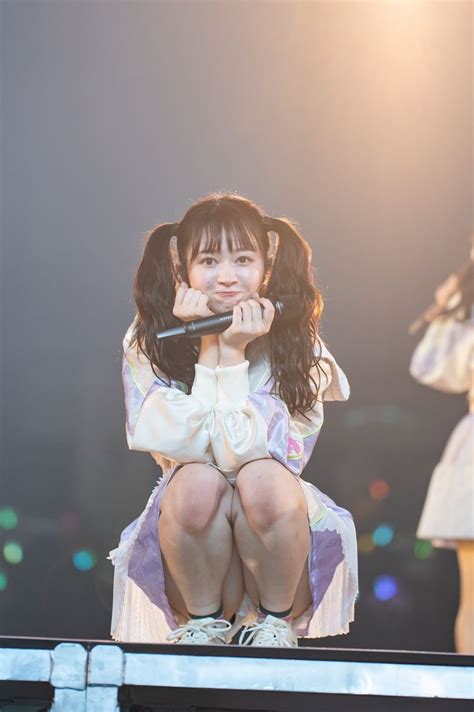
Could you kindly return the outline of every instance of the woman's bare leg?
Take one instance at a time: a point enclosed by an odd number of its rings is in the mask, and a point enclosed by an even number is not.
[[[234,536],[242,563],[254,579],[258,590],[259,602],[267,609],[278,612],[287,610],[294,604],[297,591],[299,596],[298,606],[302,607],[298,615],[311,604],[311,595],[307,573],[307,560],[310,547],[310,531],[308,521],[306,497],[293,475],[279,463],[270,458],[249,463],[242,468],[238,474],[233,505]],[[246,576],[246,590],[251,595],[248,581]]]
[[[457,653],[472,655],[474,654],[474,541],[467,540],[459,542],[457,551],[460,575],[460,603],[455,625],[455,639],[456,649]]]
[[[232,603],[229,599],[229,585],[223,586],[227,577],[233,581],[234,597],[239,597],[239,572],[240,576],[240,590],[243,590],[238,556],[233,551],[233,540],[230,518],[233,489],[216,469],[203,464],[193,463],[184,466],[174,475],[163,496],[159,521],[160,548],[165,562],[166,589],[171,606],[185,616],[188,612],[197,615],[206,615],[215,612],[221,605],[225,592],[227,610]],[[183,603],[187,610],[182,610]]]

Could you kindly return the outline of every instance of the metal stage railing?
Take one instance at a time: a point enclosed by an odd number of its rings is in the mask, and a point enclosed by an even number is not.
[[[194,646],[119,644],[106,641],[68,641],[0,637],[0,712],[7,709],[9,695],[12,701],[21,684],[28,685],[34,697],[34,685],[45,694],[45,708],[55,712],[115,712],[140,708],[141,703],[148,709],[267,710],[389,710],[472,710],[474,706],[474,658],[454,654],[334,649],[328,649],[305,646],[295,649],[252,648],[236,646]]]

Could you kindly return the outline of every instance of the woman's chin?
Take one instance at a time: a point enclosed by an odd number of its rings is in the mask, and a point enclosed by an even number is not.
[[[240,301],[240,299],[234,298],[225,298],[221,300],[217,298],[210,299],[209,306],[210,310],[216,314],[221,314],[227,312],[232,311],[234,306]]]
[[[210,310],[215,314],[219,314],[224,313],[224,312],[230,310],[224,305],[212,299],[208,305]]]

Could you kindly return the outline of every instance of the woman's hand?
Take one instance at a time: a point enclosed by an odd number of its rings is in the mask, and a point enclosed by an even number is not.
[[[254,293],[253,298],[240,303],[234,307],[232,324],[223,332],[219,336],[219,359],[220,365],[232,365],[244,360],[246,345],[255,339],[269,332],[275,315],[275,310],[271,301]]]
[[[184,322],[215,315],[208,307],[209,297],[201,291],[189,287],[185,282],[181,282],[177,290],[173,312],[175,316]],[[218,361],[218,338],[217,334],[210,335],[201,337],[200,344],[198,363],[212,369],[216,368]]]
[[[189,287],[185,282],[181,282],[176,294],[175,303],[173,309],[173,315],[184,322],[215,315],[210,309],[208,305],[209,301],[209,297],[201,291]]]
[[[452,295],[459,289],[459,280],[456,274],[452,274],[437,289],[435,293],[435,300],[438,307],[444,308],[447,304]]]

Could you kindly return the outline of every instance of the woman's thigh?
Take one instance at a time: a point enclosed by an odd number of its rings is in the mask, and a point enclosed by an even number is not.
[[[228,570],[223,582],[222,593],[222,600],[224,611],[224,615],[228,620],[238,610],[243,597],[246,592],[256,607],[259,605],[259,594],[257,585],[254,577],[239,557],[235,542],[233,542],[232,555]],[[171,607],[179,624],[185,623],[188,619],[186,605],[162,555],[166,594]],[[308,570],[308,562],[307,560],[296,591],[293,609],[293,617],[295,618],[302,614],[311,604],[312,598]],[[229,515],[229,520],[233,526],[238,511],[245,517],[239,492],[228,483],[223,475],[213,468],[209,468],[220,475],[225,481],[225,485],[232,491],[231,508]],[[296,485],[298,498],[304,494],[298,483],[294,481],[294,477],[281,464],[271,461],[285,471],[279,475],[284,479],[288,476],[291,480],[290,489]],[[183,468],[179,469],[174,475],[166,490],[173,485],[179,487],[179,480],[173,481]],[[161,507],[166,506],[166,492],[165,490]],[[260,463],[267,462],[261,459]]]
[[[255,474],[268,474],[271,478],[271,487],[274,492],[278,489],[278,495],[284,499],[293,498],[295,503],[305,511],[307,517],[307,502],[302,488],[295,478],[283,465],[272,459],[263,459],[249,463],[242,468],[238,475],[237,483],[242,474],[253,484]],[[312,597],[309,575],[308,558],[306,558],[305,565],[297,587],[293,608],[293,617],[296,618],[304,612],[311,605]],[[258,607],[259,601],[259,594],[257,584],[254,577],[242,561],[241,563],[245,590],[254,604]],[[238,513],[246,517],[239,491],[238,485],[235,490],[232,502],[232,523],[236,518]]]
[[[225,618],[231,618],[239,606],[244,594],[244,588],[241,562],[234,542],[233,545],[231,559],[222,587],[222,600]],[[170,605],[179,624],[186,622],[188,617],[186,605],[177,585],[174,580],[162,552],[161,551],[165,585],[165,591]],[[173,490],[179,489],[183,482],[183,478],[187,477],[186,488],[189,493],[189,480],[193,473],[189,471],[192,464],[181,466],[173,475],[163,495],[159,514],[166,508],[167,501],[177,493]],[[219,488],[223,486],[224,496],[228,501],[228,509],[227,516],[230,522],[232,502],[232,498],[234,490],[220,471],[210,466],[199,464],[199,468],[206,468],[210,470],[209,475],[212,481],[217,480]],[[200,487],[202,483],[196,478],[196,487]]]
[[[300,580],[298,584],[293,605],[293,618],[296,618],[304,612],[311,605],[312,599],[308,567],[308,557],[305,564]],[[244,588],[249,597],[256,607],[260,604],[258,587],[254,577],[244,563],[239,559],[241,566]],[[243,517],[246,513],[243,511],[238,492],[234,492],[233,507],[233,512],[237,517],[237,512],[241,510]]]

